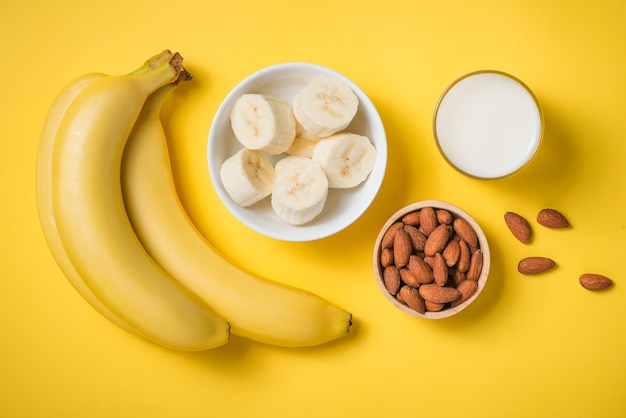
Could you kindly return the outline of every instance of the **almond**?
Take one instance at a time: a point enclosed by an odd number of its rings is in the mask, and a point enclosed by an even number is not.
[[[483,262],[483,256],[482,251],[479,249],[472,254],[470,261],[470,264],[466,276],[467,280],[472,281],[477,281],[479,278],[482,270]]]
[[[408,267],[411,272],[417,279],[420,283],[425,284],[431,283],[434,279],[432,270],[425,261],[416,255],[411,255],[409,259]]]
[[[462,272],[466,272],[469,268],[470,264],[470,251],[468,245],[462,238],[459,242],[459,249],[460,253],[459,258],[457,265],[457,269]]]
[[[452,273],[452,282],[453,282],[455,286],[457,286],[463,281],[467,279],[466,277],[466,273],[462,272],[457,269],[455,269]]]
[[[425,301],[436,303],[446,303],[451,302],[458,299],[462,295],[456,288],[450,287],[442,287],[434,283],[429,284],[425,284],[419,287],[418,290],[420,294]]]
[[[424,301],[419,292],[416,288],[409,286],[403,286],[400,290],[401,297],[404,302],[412,309],[419,313],[424,314],[426,309]]]
[[[451,306],[454,307],[459,305],[463,303],[469,299],[476,291],[478,287],[477,281],[471,280],[465,280],[459,284],[456,288],[459,291],[461,295],[458,299],[452,302]]]
[[[542,225],[549,228],[566,228],[570,226],[569,222],[564,215],[555,209],[546,208],[540,211],[537,216],[537,222]]]
[[[516,213],[512,212],[505,212],[504,219],[506,224],[516,239],[525,244],[531,243],[532,235],[532,230],[530,225],[527,220],[520,215]]]
[[[427,239],[425,235],[421,232],[415,226],[411,225],[404,225],[404,229],[408,234],[411,240],[413,247],[415,251],[424,251],[425,244]]]
[[[415,226],[419,225],[419,211],[415,211],[407,214],[403,216],[402,221],[405,225],[408,225]]]
[[[433,256],[437,253],[443,250],[448,242],[451,232],[450,228],[447,225],[443,224],[436,227],[428,237],[425,244],[424,248],[424,252],[426,256]]]
[[[394,239],[393,248],[393,252],[394,264],[399,268],[403,266],[407,265],[410,256],[413,252],[412,244],[410,238],[408,234],[403,228],[399,228],[396,232]]]
[[[441,303],[437,303],[425,301],[425,305],[426,311],[433,312],[438,312],[442,310],[445,306],[445,304]]]
[[[404,224],[399,221],[392,224],[383,235],[381,242],[381,248],[390,248],[393,246],[396,233],[398,229],[402,228]]]
[[[419,287],[420,283],[412,272],[407,268],[403,268],[399,270],[400,276],[400,277],[404,283],[410,286],[417,287]]]
[[[383,248],[381,251],[380,258],[380,262],[382,266],[383,267],[387,267],[393,264],[393,250],[390,248]]]
[[[451,225],[453,221],[453,217],[451,213],[447,210],[443,209],[438,209],[435,211],[437,220],[439,224]]]
[[[518,265],[518,271],[523,274],[530,275],[539,274],[550,270],[556,266],[556,264],[551,258],[541,257],[536,256],[534,257],[528,257],[521,260]]]
[[[435,229],[438,225],[438,223],[435,211],[432,207],[423,207],[420,212],[420,225],[419,230],[427,236],[431,234]]]
[[[456,218],[453,223],[453,227],[456,232],[461,238],[464,241],[471,247],[478,247],[478,238],[475,231],[468,222],[461,218]]]
[[[448,267],[441,253],[436,253],[434,257],[433,270],[433,274],[434,282],[440,286],[445,286],[448,280]]]
[[[446,245],[446,246],[442,252],[442,255],[445,260],[448,267],[454,266],[458,261],[460,254],[460,249],[458,240],[451,239]]]
[[[597,274],[586,273],[580,276],[579,281],[583,288],[593,291],[598,291],[607,289],[612,286],[613,282],[610,278]]]
[[[380,248],[378,258],[382,287],[400,303],[419,313],[444,311],[454,306],[459,306],[473,297],[480,286],[481,275],[487,262],[472,219],[465,220],[457,217],[455,213],[447,209],[426,206],[405,214],[394,221],[381,236]]]
[[[383,271],[383,280],[385,287],[390,294],[395,295],[398,291],[400,287],[400,274],[398,270],[395,266],[387,266]]]

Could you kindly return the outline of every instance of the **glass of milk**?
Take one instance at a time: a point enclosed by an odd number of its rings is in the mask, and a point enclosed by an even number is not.
[[[528,165],[535,155],[543,138],[544,124],[542,111],[538,101],[530,89],[518,79],[510,75],[499,71],[485,70],[467,74],[454,81],[441,95],[434,111],[433,128],[435,139],[438,147],[444,157],[452,167],[471,177],[484,180],[493,180],[505,178],[518,172]]]

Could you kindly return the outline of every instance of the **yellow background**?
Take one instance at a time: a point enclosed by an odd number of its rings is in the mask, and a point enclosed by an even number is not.
[[[0,7],[1,81],[1,128],[0,415],[4,417],[453,417],[619,417],[626,413],[626,229],[625,216],[626,198],[626,2],[621,0],[317,1],[188,0],[181,2],[122,0],[95,2],[72,0],[5,1]],[[185,354],[159,348],[114,327],[82,300],[56,266],[39,228],[35,196],[35,164],[39,133],[51,100],[68,81],[85,72],[126,73],[165,48],[181,52],[195,79],[180,90],[166,117],[178,187],[184,204],[202,232],[243,267],[273,279],[309,289],[353,312],[356,321],[349,336],[334,343],[310,349],[278,349],[234,337],[229,345],[208,352]],[[388,133],[389,165],[381,192],[361,219],[334,237],[308,243],[285,243],[266,238],[247,229],[226,211],[212,188],[206,165],[206,141],[213,115],[230,89],[249,74],[269,65],[292,61],[313,62],[339,71],[361,86],[378,108]],[[373,241],[386,218],[405,204],[424,199],[444,199],[469,211],[485,229],[492,249],[492,274],[479,300],[456,317],[439,321],[416,320],[391,306],[376,288],[371,265]],[[537,158],[521,175],[497,183],[467,179],[450,168],[438,154],[431,132],[432,111],[440,93],[455,77],[478,69],[496,69],[516,75],[535,91],[546,115],[545,141]],[[505,211],[514,210],[532,221],[535,233],[533,244],[523,246],[510,235],[502,219]],[[521,276],[515,268],[520,258],[532,255],[550,256],[558,262],[557,270],[537,277]],[[545,206],[560,209],[574,225],[570,230],[548,230],[534,223],[536,212]],[[609,292],[593,293],[580,288],[577,277],[587,271],[613,277],[615,285]]]

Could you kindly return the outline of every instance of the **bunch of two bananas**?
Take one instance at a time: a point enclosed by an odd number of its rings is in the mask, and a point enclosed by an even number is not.
[[[167,96],[181,80],[189,79],[180,55],[167,50],[147,60],[138,70],[122,76],[111,76],[95,73],[79,77],[64,88],[54,101],[44,125],[38,157],[37,192],[40,217],[45,237],[55,259],[73,286],[94,308],[120,327],[168,348],[189,351],[205,350],[227,344],[231,333],[264,343],[289,347],[313,346],[347,335],[351,322],[351,314],[312,293],[248,274],[224,259],[196,229],[181,206],[173,181],[166,140],[160,119],[160,111]]]

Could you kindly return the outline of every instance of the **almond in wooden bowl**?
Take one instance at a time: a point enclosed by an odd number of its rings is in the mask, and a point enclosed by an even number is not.
[[[376,240],[373,257],[373,264],[376,280],[385,297],[397,308],[412,316],[429,319],[441,319],[457,314],[474,301],[485,287],[490,267],[490,251],[485,235],[476,221],[463,210],[447,202],[428,200],[411,204],[401,209],[388,219],[382,228]]]

